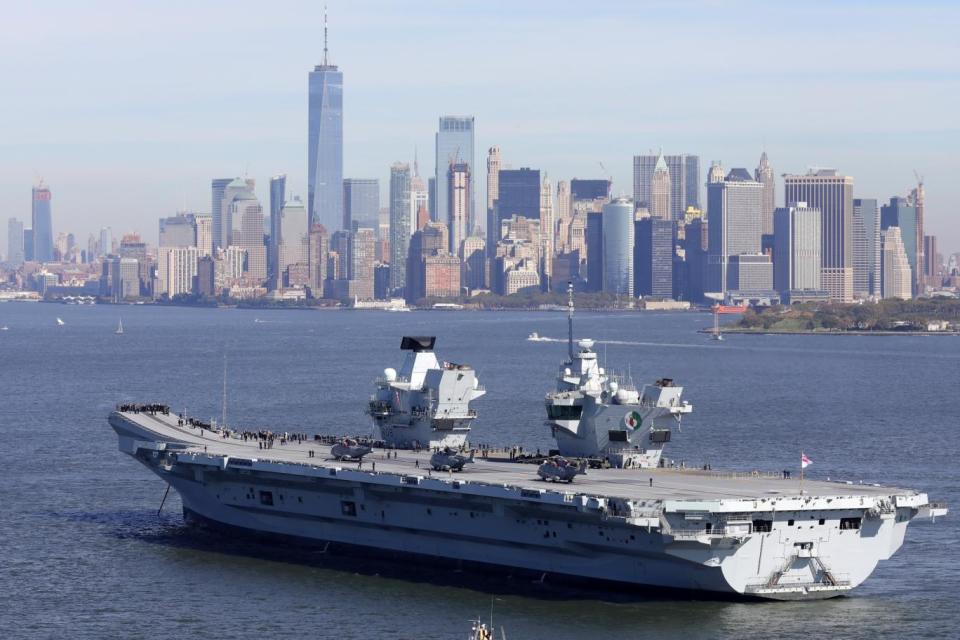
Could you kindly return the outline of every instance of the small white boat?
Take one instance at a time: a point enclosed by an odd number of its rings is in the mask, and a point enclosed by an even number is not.
[[[116,328],[115,334],[120,335],[122,335],[124,332],[122,323],[122,319],[120,319],[118,325],[117,330]]]
[[[0,331],[8,331],[9,329],[10,328],[6,325],[2,325],[4,326],[0,326]]]
[[[542,341],[545,339],[536,332],[533,332],[528,335],[527,340],[530,341]]]
[[[65,323],[61,318],[57,317],[56,320],[57,325],[60,326],[64,326],[65,324]]]

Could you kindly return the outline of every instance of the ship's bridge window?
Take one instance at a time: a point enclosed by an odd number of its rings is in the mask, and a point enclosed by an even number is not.
[[[583,407],[578,405],[549,405],[547,408],[548,418],[552,420],[578,420],[581,418]]]
[[[853,517],[849,518],[840,518],[840,530],[857,530],[861,528],[861,518],[857,517]]]
[[[341,510],[343,515],[348,516],[354,517],[357,515],[357,511],[355,502],[351,501],[341,501]]]

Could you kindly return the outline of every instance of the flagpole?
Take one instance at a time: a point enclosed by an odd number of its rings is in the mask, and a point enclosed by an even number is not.
[[[803,495],[804,468],[804,453],[805,452],[801,451],[801,459],[800,482],[800,495]]]

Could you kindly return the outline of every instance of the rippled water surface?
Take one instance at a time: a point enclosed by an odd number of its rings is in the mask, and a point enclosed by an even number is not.
[[[174,493],[157,516],[165,483],[119,451],[105,416],[116,401],[160,401],[202,417],[220,415],[224,352],[227,356],[229,419],[234,424],[323,433],[358,432],[367,428],[363,410],[374,377],[400,361],[399,342],[403,334],[437,334],[440,358],[473,364],[489,394],[478,401],[474,441],[548,448],[542,401],[566,348],[563,342],[527,342],[530,331],[561,339],[566,333],[565,316],[556,313],[314,312],[180,309],[0,303],[0,384],[0,594],[0,636],[14,638],[463,638],[471,617],[493,614],[510,638],[740,638],[858,638],[953,637],[959,636],[960,548],[955,515],[935,524],[911,524],[904,547],[850,597],[815,603],[745,603],[665,599],[634,602],[575,600],[528,585],[466,584],[457,576],[439,581],[413,567],[335,566],[299,549],[265,548],[185,528]],[[814,460],[810,475],[920,488],[960,508],[960,338],[946,337],[735,336],[716,344],[695,331],[711,323],[703,314],[579,314],[577,332],[609,343],[597,346],[608,368],[630,373],[637,382],[668,376],[682,384],[695,408],[668,453],[689,463],[748,470],[795,468],[801,448]],[[125,335],[112,334],[122,314]]]

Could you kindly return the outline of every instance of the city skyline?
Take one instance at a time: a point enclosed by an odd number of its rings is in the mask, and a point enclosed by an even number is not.
[[[453,112],[476,117],[476,149],[500,145],[506,167],[537,166],[557,179],[613,177],[613,194],[631,194],[631,157],[662,147],[735,166],[753,167],[764,149],[778,173],[804,173],[808,166],[831,166],[856,178],[855,196],[884,200],[910,191],[914,168],[927,179],[926,233],[938,235],[943,253],[960,250],[960,224],[951,213],[960,191],[953,183],[951,149],[959,137],[948,108],[959,70],[948,26],[959,10],[943,2],[906,7],[889,4],[862,6],[805,5],[806,9],[752,5],[748,15],[726,16],[716,5],[695,3],[629,5],[615,3],[593,8],[585,23],[571,20],[578,5],[561,3],[548,15],[529,7],[511,8],[511,29],[504,29],[497,7],[446,9],[433,5],[404,6],[330,4],[330,61],[350,70],[344,85],[344,177],[378,177],[384,202],[391,162],[411,160],[414,147],[430,149],[438,117]],[[62,4],[59,21],[40,20],[39,10],[16,6],[7,20],[10,36],[0,46],[9,60],[29,57],[36,45],[18,32],[45,33],[62,46],[37,56],[29,69],[8,67],[11,91],[22,99],[4,105],[0,203],[7,215],[24,220],[30,208],[24,191],[42,176],[57,194],[53,228],[73,230],[80,239],[106,225],[117,234],[137,230],[152,242],[155,219],[182,209],[206,213],[211,176],[248,175],[263,185],[277,172],[290,175],[290,193],[308,199],[303,133],[307,117],[303,75],[322,59],[323,7],[299,4],[260,16],[248,4],[214,22],[211,7],[189,8],[190,17],[152,16],[147,27],[140,8],[101,3],[81,11]],[[631,101],[643,87],[623,86],[607,100],[550,100],[540,89],[552,79],[592,72],[584,85],[598,89],[639,68],[673,92],[668,106]],[[646,69],[635,53],[612,35],[641,19],[665,46],[682,34],[700,35],[693,54]],[[729,43],[728,32],[787,17],[797,27],[818,24],[809,46],[798,52],[776,33],[751,33],[742,50]],[[395,78],[383,62],[399,46],[421,73]],[[916,21],[920,14],[930,24],[921,43],[893,38],[903,20]],[[201,44],[170,49],[166,29],[176,27]],[[745,71],[737,60],[761,44],[770,54]],[[225,79],[223,69],[239,65],[251,75],[239,88]],[[416,43],[394,34],[399,24],[422,24]],[[577,52],[544,42],[578,32]],[[463,40],[456,61],[439,54],[456,36]],[[249,38],[232,38],[231,28],[264,40],[271,46],[249,47]],[[734,97],[710,92],[731,80],[739,87]],[[59,63],[68,46],[83,74]],[[713,70],[702,62],[707,51],[725,62]],[[474,171],[475,192],[485,193],[484,171]],[[151,85],[129,70],[146,63]],[[495,57],[483,37],[486,30],[497,35]],[[513,53],[526,48],[543,52],[520,61]],[[71,16],[90,29],[62,30]],[[95,18],[109,12],[111,28],[93,25]],[[778,95],[792,85],[797,99],[783,102]],[[455,28],[466,18],[472,23],[470,35]],[[119,46],[130,47],[129,58],[114,55]],[[814,98],[829,91],[830,108]],[[53,85],[65,91],[51,101]],[[681,72],[690,82],[670,82]],[[829,60],[832,72],[818,71]]]

